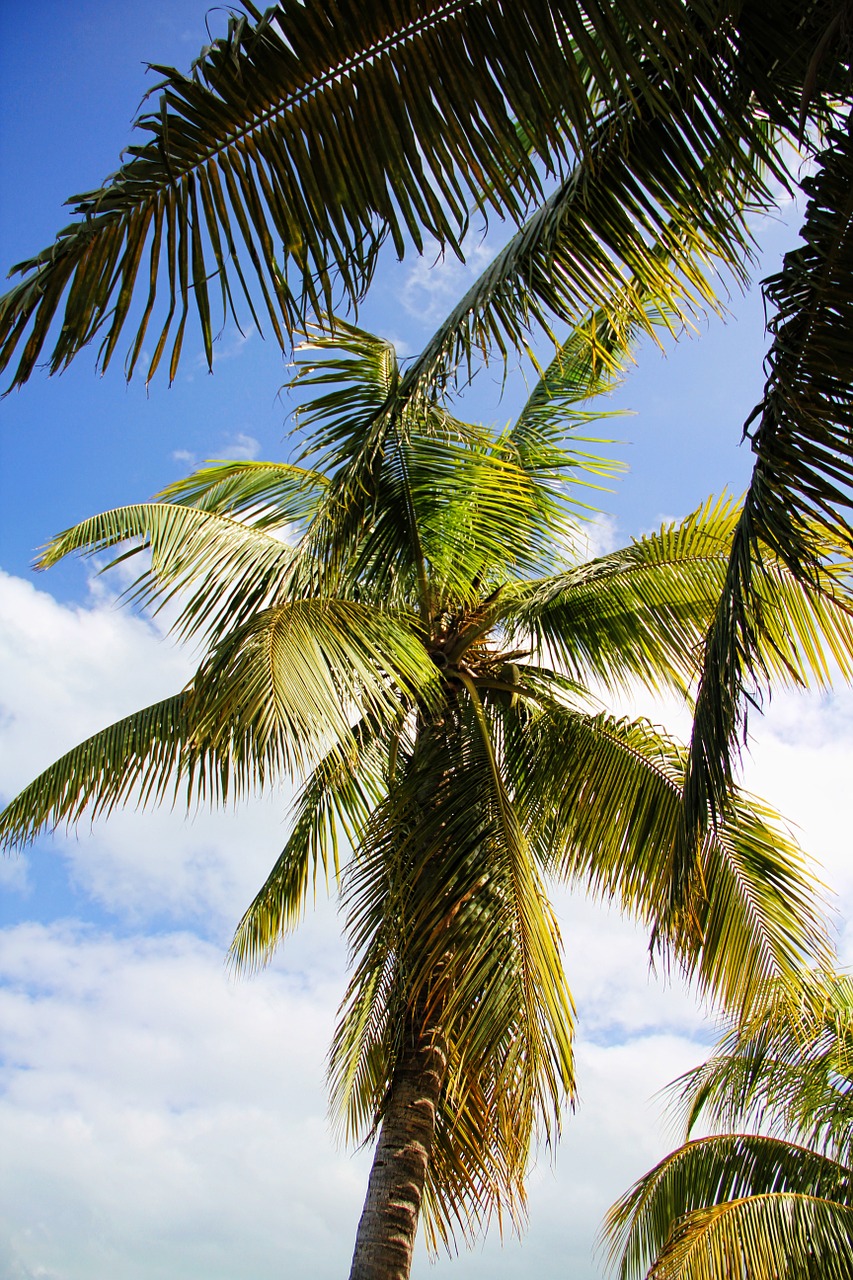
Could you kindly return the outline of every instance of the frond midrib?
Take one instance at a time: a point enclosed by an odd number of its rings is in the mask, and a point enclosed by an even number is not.
[[[175,188],[188,176],[203,168],[223,153],[251,138],[272,122],[294,111],[305,102],[317,97],[326,86],[347,79],[363,66],[412,40],[416,36],[446,21],[480,0],[447,0],[438,12],[412,21],[402,30],[358,50],[332,68],[313,78],[287,97],[278,100],[261,112],[254,112],[249,122],[232,131],[228,131],[210,147],[183,163],[170,154],[163,166],[165,179],[164,189]],[[125,171],[133,169],[135,161],[152,158],[155,153],[162,153],[162,139],[148,144],[118,176],[123,181]],[[90,209],[86,200],[79,202],[78,211],[93,214],[101,200],[120,188],[117,182],[100,190]],[[220,95],[209,85],[205,85],[206,91],[221,101]],[[155,191],[143,204],[149,204],[159,197]],[[110,209],[105,216],[119,212]]]

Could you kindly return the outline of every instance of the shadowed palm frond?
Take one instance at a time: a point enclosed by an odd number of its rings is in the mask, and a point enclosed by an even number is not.
[[[364,295],[386,237],[401,257],[409,241],[420,251],[427,238],[460,254],[470,208],[482,202],[519,224],[543,191],[543,181],[576,165],[560,217],[547,228],[547,240],[562,233],[564,247],[550,258],[548,243],[530,279],[534,310],[553,306],[574,320],[607,300],[625,269],[678,305],[703,285],[701,258],[711,253],[737,268],[749,237],[740,216],[745,202],[767,200],[760,173],[762,162],[777,163],[750,95],[785,60],[784,72],[775,78],[774,114],[793,129],[799,105],[796,82],[811,18],[786,3],[777,28],[744,46],[724,4],[656,0],[652,5],[529,0],[522,7],[499,0],[405,0],[393,11],[345,2],[328,12],[286,0],[262,14],[249,3],[186,75],[164,67],[158,109],[141,116],[129,158],[101,188],[72,199],[74,220],[46,250],[16,267],[22,277],[0,304],[0,368],[21,352],[13,383],[24,382],[43,353],[54,317],[62,322],[47,361],[53,372],[65,366],[83,345],[101,335],[100,362],[108,365],[126,324],[132,331],[126,369],[132,374],[152,321],[156,336],[147,376],[165,359],[174,378],[191,312],[197,315],[207,361],[212,364],[216,329],[238,304],[260,328],[262,313],[279,342],[310,313],[330,312],[337,287],[351,303]],[[671,225],[666,263],[648,251],[648,238]]]
[[[447,752],[438,735],[432,749],[421,743],[419,761],[411,761],[408,777],[378,809],[347,878],[348,932],[358,962],[331,1053],[332,1100],[350,1133],[368,1135],[381,1117],[397,1051],[400,1022],[395,1010],[421,1003],[440,1018],[448,1056],[448,1078],[438,1121],[436,1158],[427,1183],[431,1230],[448,1243],[457,1228],[465,1238],[494,1211],[519,1212],[532,1139],[537,1130],[553,1131],[561,1099],[573,1092],[571,1034],[572,1008],[560,962],[556,929],[499,774],[492,735],[497,727],[490,712],[475,706],[473,690],[459,731],[465,736],[440,777],[430,756]]]
[[[853,399],[849,334],[853,331],[853,147],[849,120],[832,126],[814,174],[802,184],[810,197],[801,247],[786,256],[783,270],[766,285],[767,302],[776,310],[770,325],[775,335],[764,398],[747,423],[757,461],[731,550],[725,584],[708,633],[685,785],[684,815],[676,890],[689,874],[693,848],[707,821],[714,821],[725,806],[739,745],[746,735],[746,705],[760,696],[770,674],[767,619],[761,603],[766,575],[763,547],[817,596],[836,553],[849,558],[851,547],[849,515],[853,502]]]

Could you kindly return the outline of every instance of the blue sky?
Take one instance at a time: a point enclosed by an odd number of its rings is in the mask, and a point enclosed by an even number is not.
[[[348,1263],[368,1157],[339,1150],[325,1117],[323,1062],[343,984],[344,961],[333,904],[324,903],[262,977],[234,984],[221,963],[231,930],[282,843],[284,791],[228,815],[124,814],[70,839],[47,841],[0,871],[0,1280],[244,1279],[310,1273],[320,1280],[341,1275]],[[88,352],[57,379],[40,376],[0,404],[0,794],[7,799],[53,757],[87,733],[183,684],[192,666],[152,623],[115,609],[111,586],[77,563],[37,577],[29,570],[35,548],[53,533],[97,510],[144,498],[207,457],[280,456],[286,427],[286,362],[274,346],[228,325],[219,342],[215,376],[208,376],[190,339],[175,386],[124,382],[119,362],[101,379]],[[419,1255],[418,1276],[598,1275],[589,1251],[607,1204],[667,1148],[652,1094],[700,1056],[709,1030],[689,995],[650,979],[643,937],[615,916],[564,895],[558,902],[580,1020],[581,1109],[569,1122],[555,1168],[545,1155],[531,1177],[531,1229],[523,1241],[489,1242],[431,1270]],[[45,246],[64,222],[63,199],[96,185],[115,167],[142,94],[152,81],[140,65],[147,60],[186,67],[205,39],[204,9],[189,1],[0,5],[0,260],[6,267]],[[711,319],[664,357],[649,344],[609,407],[634,411],[601,428],[628,467],[591,534],[594,546],[607,547],[695,506],[710,492],[744,488],[751,464],[739,428],[760,394],[765,340],[760,296],[732,297],[728,324]],[[838,900],[842,954],[850,962],[853,895],[842,801],[853,761],[849,692],[820,700],[778,695],[758,730],[747,779],[799,824],[803,844],[820,856]],[[472,277],[459,265],[409,259],[382,270],[361,319],[415,353]],[[479,377],[470,412],[502,424],[523,395],[523,376],[515,371],[500,402],[496,368]],[[757,228],[768,272],[795,238],[796,210]],[[683,734],[688,724],[683,706],[649,706],[649,712]],[[471,248],[473,264],[484,263],[502,235],[499,224]]]

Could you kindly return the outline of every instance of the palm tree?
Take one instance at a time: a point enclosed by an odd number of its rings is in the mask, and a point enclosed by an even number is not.
[[[584,335],[573,335],[554,359],[512,427],[495,436],[425,399],[388,418],[381,412],[402,376],[392,345],[343,325],[334,339],[319,335],[300,353],[305,451],[297,463],[215,462],[146,503],[101,514],[56,537],[42,555],[44,567],[73,551],[151,555],[130,596],[137,603],[175,608],[177,633],[203,645],[201,664],[186,689],[99,732],[56,762],[8,806],[0,819],[0,840],[14,846],[49,828],[137,800],[219,804],[282,775],[300,779],[287,844],[237,930],[232,955],[239,966],[263,962],[299,919],[317,874],[336,877],[344,903],[354,968],[330,1054],[330,1092],[349,1138],[379,1138],[353,1261],[352,1277],[405,1277],[422,1207],[432,1242],[469,1235],[495,1211],[522,1214],[526,1165],[535,1135],[557,1137],[562,1108],[573,1099],[572,1007],[545,878],[568,880],[630,911],[703,995],[742,1015],[750,1011],[770,980],[794,984],[804,961],[823,962],[826,944],[810,876],[797,849],[762,802],[735,793],[718,825],[705,833],[684,911],[668,909],[685,753],[658,728],[605,713],[590,688],[615,691],[632,682],[683,690],[694,673],[694,654],[723,577],[739,511],[723,499],[617,553],[577,564],[577,496],[603,466],[583,453],[581,402],[607,382],[621,349],[611,333],[608,366],[593,363]],[[840,572],[830,565],[813,588],[776,562],[765,579],[766,663],[784,681],[821,680],[829,655],[852,673],[853,631]]]
[[[203,50],[189,77],[165,67],[158,108],[139,118],[139,141],[102,188],[72,199],[75,218],[50,247],[16,267],[23,277],[0,301],[0,370],[20,354],[12,385],[27,380],[56,328],[48,367],[58,371],[97,335],[104,368],[133,316],[126,370],[133,374],[160,296],[163,300],[147,376],[165,360],[175,376],[190,312],[197,314],[209,363],[218,324],[209,288],[219,295],[223,319],[243,306],[260,328],[259,312],[279,342],[340,295],[354,305],[368,289],[382,245],[390,241],[398,255],[431,242],[461,256],[472,210],[489,210],[518,228],[508,245],[453,312],[430,348],[395,389],[398,413],[411,396],[432,390],[475,354],[527,345],[531,328],[563,321],[586,330],[594,347],[598,309],[627,338],[635,326],[650,328],[644,299],[652,294],[675,321],[716,300],[715,266],[743,277],[750,250],[749,210],[772,204],[771,178],[792,185],[785,159],[793,143],[814,160],[804,241],[767,288],[775,333],[764,397],[747,422],[757,465],[707,640],[684,796],[672,909],[681,910],[703,833],[725,809],[749,707],[766,684],[761,546],[813,588],[821,580],[826,541],[850,549],[853,405],[847,335],[853,328],[853,224],[847,207],[852,176],[849,0],[576,0],[402,0],[392,8],[347,0],[286,0],[262,13],[246,0],[222,37]]]
[[[610,1212],[605,1229],[621,1276],[668,1280],[713,1280],[722,1275],[748,1276],[752,1280],[849,1280],[853,1263],[853,982],[848,974],[815,973],[805,981],[798,1006],[792,1009],[790,990],[776,995],[760,1015],[729,1031],[713,1058],[675,1084],[688,1108],[687,1136],[701,1118],[726,1129],[746,1124],[748,1132],[724,1132],[687,1142],[641,1178]]]

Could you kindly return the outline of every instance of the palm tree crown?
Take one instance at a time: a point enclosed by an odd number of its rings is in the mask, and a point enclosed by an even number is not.
[[[132,375],[153,329],[148,377],[163,363],[174,378],[191,315],[197,316],[209,364],[218,327],[228,314],[262,316],[279,342],[340,294],[354,306],[369,287],[383,242],[400,254],[432,241],[461,256],[472,210],[490,210],[517,228],[509,244],[459,304],[399,389],[403,399],[450,376],[475,354],[527,345],[531,326],[578,325],[601,308],[622,336],[649,324],[648,297],[676,319],[716,300],[718,266],[744,277],[750,250],[749,212],[773,204],[771,178],[792,185],[785,163],[794,143],[814,160],[814,174],[801,184],[810,201],[803,241],[767,288],[774,334],[765,393],[750,419],[756,468],[709,631],[684,795],[671,909],[681,910],[698,843],[727,801],[751,695],[769,676],[762,656],[773,643],[762,631],[761,547],[814,587],[822,578],[826,541],[849,552],[853,470],[850,333],[853,327],[849,21],[847,0],[446,0],[402,0],[393,7],[346,0],[285,0],[263,12],[246,0],[222,37],[203,50],[189,76],[163,66],[158,109],[140,117],[138,140],[102,188],[71,198],[75,219],[50,246],[13,269],[22,277],[0,300],[0,371],[18,357],[12,385],[26,382],[46,348],[51,372],[62,368],[98,336],[101,365],[110,363],[126,327],[132,329],[125,370]]]
[[[609,381],[619,342],[602,368],[576,334],[558,353],[512,427],[496,436],[424,398],[389,412],[401,374],[392,345],[343,324],[334,339],[318,335],[300,353],[306,452],[298,463],[212,463],[147,503],[99,515],[54,538],[41,558],[45,567],[74,550],[95,553],[129,543],[121,555],[151,554],[130,595],[139,603],[177,607],[176,631],[204,645],[198,671],[183,691],[98,733],[60,759],[6,808],[0,832],[7,845],[31,839],[43,827],[171,794],[216,804],[283,774],[300,779],[288,842],[236,932],[232,954],[239,965],[263,961],[299,918],[317,873],[340,878],[354,968],[330,1055],[330,1089],[348,1136],[364,1138],[380,1128],[379,1147],[357,1244],[352,1276],[405,1276],[422,1198],[433,1239],[468,1233],[497,1209],[519,1215],[533,1136],[558,1132],[561,1108],[574,1096],[571,998],[562,969],[558,929],[544,889],[547,877],[566,878],[618,903],[645,922],[656,945],[708,995],[732,1011],[750,1011],[770,980],[794,981],[804,961],[822,961],[827,947],[806,864],[765,804],[736,792],[704,836],[680,911],[671,911],[674,854],[686,755],[661,730],[603,712],[591,689],[616,691],[633,681],[684,690],[694,674],[694,655],[724,575],[739,509],[725,499],[614,554],[577,564],[577,488],[603,469],[571,440],[589,417],[576,406]],[[851,674],[853,634],[840,567],[827,567],[814,585],[804,585],[768,554],[762,597],[767,668],[782,680],[824,679],[829,657]]]

